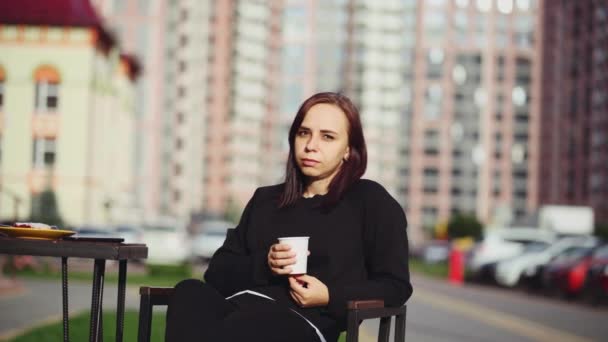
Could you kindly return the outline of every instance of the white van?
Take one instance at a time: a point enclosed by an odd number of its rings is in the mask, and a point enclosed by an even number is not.
[[[148,248],[148,257],[146,262],[150,264],[159,264],[172,265],[182,264],[189,261],[191,246],[186,224],[178,220],[160,219],[150,223],[144,224],[144,228],[143,239]]]
[[[490,229],[485,231],[483,240],[474,247],[467,266],[468,270],[477,278],[485,278],[490,277],[492,280],[494,276],[494,268],[497,262],[511,258],[523,253],[524,248],[527,244],[536,242],[545,243],[551,243],[556,240],[556,235],[549,231],[536,228],[526,227],[512,227],[510,228],[498,228]]]

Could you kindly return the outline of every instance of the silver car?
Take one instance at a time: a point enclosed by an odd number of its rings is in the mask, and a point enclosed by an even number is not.
[[[222,246],[226,238],[227,230],[236,226],[231,222],[220,220],[209,221],[203,222],[201,231],[194,236],[192,240],[192,258],[198,261],[208,262],[216,251],[218,249]]]

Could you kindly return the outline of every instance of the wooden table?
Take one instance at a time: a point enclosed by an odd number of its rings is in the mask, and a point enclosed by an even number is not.
[[[148,250],[145,244],[127,244],[116,242],[55,240],[41,240],[1,237],[0,242],[0,254],[62,257],[62,291],[63,313],[63,333],[65,342],[69,341],[68,288],[68,275],[67,258],[72,257],[94,259],[91,311],[90,321],[89,340],[93,342],[103,341],[102,326],[102,312],[105,265],[106,260],[119,260],[118,296],[117,305],[116,340],[122,342],[124,326],[125,297],[126,283],[127,260],[147,258]]]

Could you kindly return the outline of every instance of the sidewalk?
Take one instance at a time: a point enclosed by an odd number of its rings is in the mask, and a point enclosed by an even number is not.
[[[21,281],[5,277],[0,274],[0,298],[8,296],[16,295],[23,292],[25,289]]]
[[[0,321],[0,341],[11,338],[22,333],[30,328],[62,320],[62,307],[61,284],[55,280],[32,280],[28,279],[20,281],[23,285],[19,291],[0,293],[0,310],[2,317]],[[74,283],[69,284],[69,312],[71,316],[90,309],[92,288],[90,283]],[[105,284],[103,296],[104,311],[115,310],[117,299],[117,284]],[[126,291],[126,298],[125,305],[127,310],[132,309],[137,310],[139,306],[139,296],[137,287],[128,287]]]

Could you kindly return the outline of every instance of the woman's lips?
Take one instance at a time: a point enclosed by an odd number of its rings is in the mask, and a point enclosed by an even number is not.
[[[303,166],[312,167],[319,163],[319,162],[313,159],[302,159],[302,164]]]

